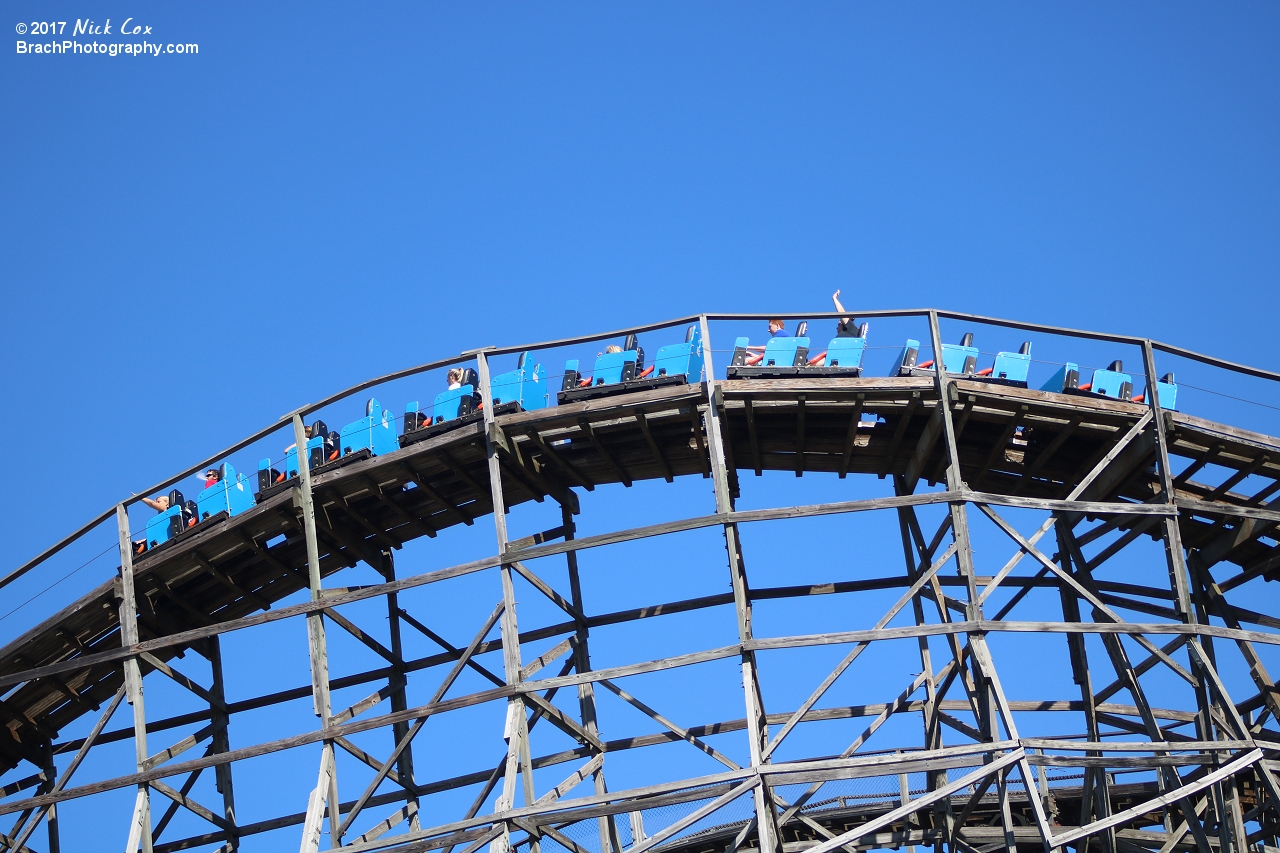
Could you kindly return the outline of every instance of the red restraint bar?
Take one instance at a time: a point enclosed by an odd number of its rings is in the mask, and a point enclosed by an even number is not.
[[[816,366],[822,364],[828,352],[825,351],[808,360],[808,366]]]

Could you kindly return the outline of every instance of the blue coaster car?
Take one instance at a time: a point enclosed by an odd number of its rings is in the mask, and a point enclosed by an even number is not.
[[[807,336],[807,323],[801,322],[797,327],[795,336],[776,335],[766,343],[763,353],[753,354],[748,350],[749,340],[746,336],[735,338],[734,354],[726,373],[727,379],[768,378],[794,377],[808,374],[808,355],[810,340]]]
[[[1083,385],[1079,383],[1079,368],[1077,364],[1069,362],[1059,369],[1041,389],[1050,392],[1102,397],[1133,402],[1146,402],[1146,393],[1132,398],[1132,376],[1123,372],[1122,360],[1115,360],[1105,369],[1095,370],[1091,381]],[[1173,374],[1169,373],[1156,382],[1161,407],[1176,411],[1177,389]]]
[[[526,366],[527,353],[520,353],[516,369],[494,376],[491,380],[491,392],[496,415],[509,411],[528,411],[546,407],[549,402],[545,369],[540,365],[536,365],[531,369]]]
[[[992,367],[977,372],[976,377],[990,382],[1024,388],[1028,387],[1028,377],[1031,359],[1030,354],[1031,343],[1027,341],[1022,344],[1018,353],[999,352]]]
[[[181,492],[175,489],[169,493],[169,508],[148,520],[145,530],[145,540],[134,543],[135,554],[140,554],[158,547],[172,540],[197,523],[197,504],[193,501],[185,501]]]
[[[1177,386],[1174,380],[1174,375],[1171,371],[1156,382],[1160,408],[1170,410],[1176,410],[1177,394]],[[1147,402],[1146,391],[1132,399],[1136,402]]]
[[[345,460],[349,457],[367,458],[371,456],[384,455],[398,449],[394,414],[389,410],[385,410],[375,398],[370,398],[366,404],[366,415],[359,420],[343,427],[340,433],[341,458]]]
[[[628,335],[623,344],[621,352],[603,353],[597,357],[592,376],[584,379],[579,372],[579,360],[567,360],[561,389],[557,396],[558,402],[565,403],[617,394],[701,381],[703,366],[702,345],[699,325],[688,327],[684,342],[663,346],[658,352],[653,364],[646,368],[643,348],[634,334]]]
[[[979,351],[973,344],[973,333],[965,333],[960,344],[942,344],[943,366],[946,372],[968,379],[1025,388],[1030,366],[1030,342],[1024,342],[1017,353],[998,352],[992,367],[977,371]],[[935,360],[917,363],[919,342],[910,338],[903,349],[895,376],[913,376],[934,375]]]
[[[1132,377],[1123,371],[1123,366],[1121,360],[1115,360],[1105,369],[1095,369],[1091,382],[1084,384],[1079,384],[1079,366],[1069,361],[1059,369],[1041,389],[1051,392],[1103,397],[1129,401],[1132,389]]]
[[[464,424],[478,421],[483,417],[478,375],[474,368],[465,368],[463,372],[460,387],[442,392],[436,396],[430,417],[420,411],[418,401],[407,403],[403,432],[398,441],[401,448],[408,445],[456,428]]]
[[[946,373],[967,376],[976,376],[979,350],[972,345],[973,333],[966,333],[959,345],[943,344],[943,366]],[[900,377],[934,375],[935,361],[931,359],[917,364],[920,342],[914,339],[908,339],[903,349],[895,375]]]
[[[254,506],[254,497],[248,480],[241,474],[237,474],[229,463],[225,463],[218,468],[219,480],[213,485],[207,487],[198,494],[196,499],[198,518],[201,522],[221,513],[233,516]]]
[[[341,455],[339,432],[330,431],[324,421],[318,419],[310,427],[310,437],[307,442],[308,460],[309,470],[313,471],[338,459]],[[298,462],[296,447],[292,447],[286,451],[284,473],[273,467],[269,458],[260,461],[258,467],[258,479],[259,499],[279,490],[273,487],[284,488],[287,481],[298,476]]]

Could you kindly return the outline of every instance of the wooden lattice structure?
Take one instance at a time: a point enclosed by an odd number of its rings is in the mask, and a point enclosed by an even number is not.
[[[110,838],[109,850],[250,849],[256,836],[293,826],[303,849],[450,851],[567,849],[576,853],[847,851],[925,845],[938,850],[1061,849],[1120,851],[1256,850],[1280,837],[1280,698],[1261,657],[1280,640],[1280,621],[1239,598],[1251,584],[1278,579],[1280,440],[1160,407],[1156,394],[1140,403],[1013,388],[949,375],[730,381],[717,378],[708,315],[670,323],[701,323],[705,381],[494,417],[313,477],[303,459],[297,485],[232,518],[202,526],[172,547],[133,558],[124,504],[7,577],[7,586],[114,513],[120,528],[120,575],[0,649],[0,759],[4,849],[59,850],[57,804],[121,789],[136,791],[129,838]],[[618,612],[597,613],[580,589],[580,552],[706,528],[723,531],[727,592]],[[871,514],[901,537],[903,568],[795,586],[753,587],[741,528],[849,513]],[[236,715],[299,699],[297,689],[227,701],[219,638],[282,619],[307,628],[316,727],[263,743],[237,742]],[[575,534],[582,495],[604,483],[709,478],[715,512],[584,537]],[[732,611],[737,641],[687,654],[592,666],[591,635],[602,626]],[[733,719],[675,720],[628,688],[629,677],[732,660],[742,673],[741,713]],[[482,572],[500,577],[502,597],[467,643],[451,644],[400,602],[407,592]],[[269,821],[238,821],[233,780],[243,762],[288,750],[310,750],[318,764],[315,784],[289,794],[297,805]],[[1023,632],[1054,635],[1069,657],[1073,683],[1033,701],[1008,698],[988,637]],[[739,478],[768,470],[891,482],[889,495],[831,503],[738,510]],[[422,774],[427,721],[491,703],[506,707],[503,729],[473,735],[501,759],[443,779]],[[859,595],[872,589],[901,593],[888,611],[855,610],[841,631],[772,637],[756,631],[752,614],[759,601]],[[917,646],[921,673],[910,684],[888,682],[876,703],[834,708],[821,700],[867,648],[896,640]],[[495,525],[493,556],[418,574],[397,573],[393,555],[405,542],[484,522]],[[614,755],[683,742],[718,762],[718,771],[630,788],[607,785]],[[765,707],[761,654],[819,646],[848,651],[835,668],[810,673],[811,695],[794,708]],[[861,733],[841,752],[780,760],[778,746],[804,728],[837,719],[858,721]],[[1108,561],[1151,539],[1161,543],[1165,585],[1129,583],[1106,574]],[[136,772],[89,781],[73,775],[94,748],[133,739]],[[378,668],[330,675],[326,631],[349,633],[383,660]],[[1006,534],[1010,554],[998,572],[979,574],[970,540],[970,521],[982,517]],[[142,684],[176,681],[205,707],[172,719],[147,716]],[[560,504],[560,526],[534,535],[508,538],[508,509],[546,499]],[[651,733],[614,740],[597,704],[605,690],[652,721]],[[1280,377],[1135,338],[1090,336],[1141,348],[1148,388],[1161,351],[1272,380]],[[531,627],[517,621],[516,583],[530,585],[564,614],[560,621]],[[487,400],[490,359],[525,348],[480,350],[388,378],[473,360]],[[1057,597],[1061,617],[1018,622],[1020,601],[1033,594]],[[1186,684],[1190,702],[1166,708],[1147,694],[1156,675]],[[862,749],[890,720],[916,719],[914,740]],[[825,796],[821,786],[885,779],[886,796]],[[376,569],[383,582],[350,588],[325,582],[361,562]],[[178,839],[164,832],[177,809],[199,816],[208,830]],[[358,626],[344,607],[385,600],[385,623]],[[405,631],[434,638],[439,651],[417,659],[405,655]],[[185,676],[178,656],[189,651],[209,661],[211,682]],[[307,413],[376,384],[376,379],[291,415],[299,447]],[[1044,523],[1028,536],[1005,518],[1012,510],[1040,512]],[[539,752],[537,731],[552,729],[574,741],[571,749]],[[433,807],[434,798],[462,790],[473,805],[454,814]],[[965,315],[900,311],[927,319],[933,350],[940,351],[939,319]],[[332,692],[363,685],[369,697],[339,709]],[[221,801],[202,803],[192,791],[207,770]],[[351,738],[384,731],[386,751],[374,755]],[[724,735],[742,739],[745,761],[712,744]],[[1246,693],[1230,689],[1222,667],[1248,672]],[[132,729],[107,728],[124,701],[132,708]],[[1196,479],[1209,465],[1234,472],[1215,485]],[[426,679],[431,700],[413,705],[408,685]],[[464,670],[488,683],[477,691],[455,689]],[[266,430],[178,476],[186,476],[266,435]],[[81,719],[97,721],[83,738],[58,734]],[[569,584],[538,572],[554,558]],[[165,733],[186,726],[197,730],[170,745]],[[941,519],[936,528],[921,519],[931,506]],[[275,604],[309,590],[301,604]]]

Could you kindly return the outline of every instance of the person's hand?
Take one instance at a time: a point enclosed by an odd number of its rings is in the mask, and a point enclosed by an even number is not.
[[[833,300],[838,298],[842,290],[838,289],[834,292],[832,296]]]

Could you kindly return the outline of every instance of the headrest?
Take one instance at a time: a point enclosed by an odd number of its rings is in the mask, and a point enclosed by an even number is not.
[[[474,388],[479,387],[478,374],[474,368],[464,368],[462,375],[461,384],[466,385],[470,385]]]
[[[693,341],[698,327],[695,325],[691,325],[687,328],[686,333],[685,342],[689,343]]]
[[[1024,355],[1029,355],[1031,348],[1031,341],[1024,341],[1019,350],[1019,354]]]
[[[638,346],[638,337],[634,334],[628,334],[625,339],[622,347],[623,351],[636,350]]]
[[[857,337],[866,338],[869,328],[869,323],[865,322],[860,325],[858,329],[858,333]]]
[[[796,337],[805,337],[807,333],[807,321],[802,321],[797,324],[796,330],[793,336]]]
[[[370,398],[366,403],[366,417],[372,415],[376,406],[378,405],[375,398]]]
[[[1107,369],[1112,372],[1123,373],[1123,367],[1122,360],[1117,359],[1112,362]]]
[[[1174,372],[1169,372],[1164,375],[1159,381],[1163,383],[1170,384],[1175,384],[1174,376]]]
[[[972,347],[973,343],[974,337],[973,333],[965,333],[961,340],[961,347]]]
[[[527,352],[521,352],[518,358],[517,365],[517,369],[522,369],[525,365],[527,356]]]
[[[323,437],[328,431],[327,425],[321,420],[317,420],[312,425],[312,437]]]
[[[169,493],[169,505],[171,509],[184,503],[184,496],[179,490],[175,489]]]

